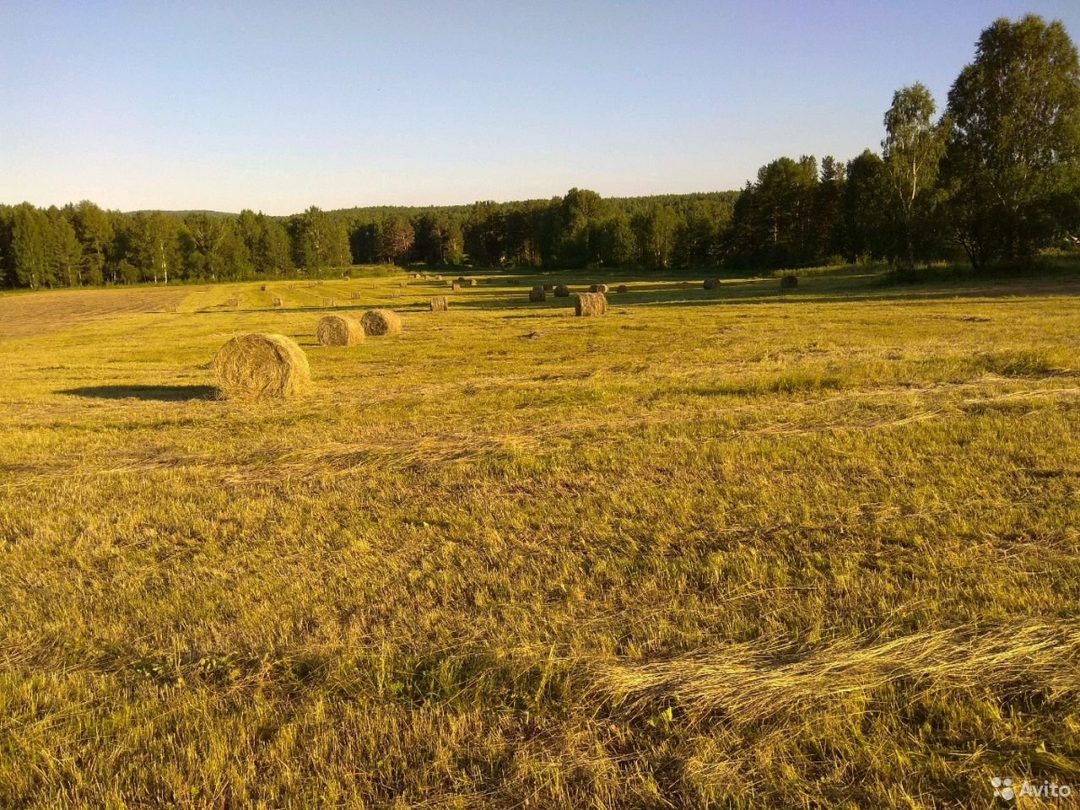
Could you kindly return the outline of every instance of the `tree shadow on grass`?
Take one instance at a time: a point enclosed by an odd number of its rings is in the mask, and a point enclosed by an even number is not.
[[[214,386],[196,385],[153,386],[139,385],[106,385],[104,386],[90,386],[67,389],[56,392],[60,394],[95,399],[133,399],[165,402],[207,400],[216,398],[217,390]]]

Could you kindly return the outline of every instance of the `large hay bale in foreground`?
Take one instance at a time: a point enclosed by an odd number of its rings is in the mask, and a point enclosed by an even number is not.
[[[542,302],[546,300],[546,294],[542,285],[536,285],[530,290],[529,297],[530,302]]]
[[[447,296],[436,296],[431,299],[429,304],[431,312],[448,311],[449,305]]]
[[[402,330],[402,324],[399,316],[392,310],[379,308],[366,311],[360,321],[367,336],[398,335]]]
[[[555,297],[570,297],[570,290],[568,286],[564,285],[557,285],[554,290]]]
[[[704,280],[704,284],[703,286],[705,290],[714,290],[719,288],[720,284],[720,278],[710,278]]]
[[[327,346],[352,346],[362,341],[365,336],[364,328],[354,317],[339,315],[326,315],[319,319],[316,331],[316,336],[320,345]]]
[[[608,307],[606,298],[603,293],[582,293],[576,296],[575,303],[575,315],[579,317],[594,316],[603,315],[607,313]]]
[[[798,287],[798,278],[794,275],[788,275],[781,276],[780,283],[781,289],[786,289]]]
[[[310,384],[310,371],[306,356],[294,341],[284,335],[252,333],[234,337],[224,344],[216,355],[213,364],[219,392],[226,398],[244,400],[283,399],[302,393]]]
[[[610,291],[608,285],[604,284],[593,284],[590,288],[590,293],[598,293],[605,294]]]

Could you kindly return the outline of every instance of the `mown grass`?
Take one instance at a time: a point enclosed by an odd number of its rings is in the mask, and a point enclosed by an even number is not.
[[[886,289],[870,274],[809,275],[782,295],[775,279],[727,281],[716,293],[677,278],[633,278],[606,318],[575,319],[566,299],[527,304],[530,276],[490,276],[462,291],[402,276],[190,288],[159,311],[64,317],[0,345],[0,714],[0,806],[23,807],[936,807],[989,805],[991,775],[1080,784],[1080,288],[1074,276]],[[310,356],[315,392],[289,405],[243,406],[214,399],[209,359],[230,333],[257,329],[294,335]],[[345,349],[318,348],[312,334],[325,297],[340,310],[387,304],[403,313],[405,334]],[[450,313],[422,311],[432,294],[450,294]]]

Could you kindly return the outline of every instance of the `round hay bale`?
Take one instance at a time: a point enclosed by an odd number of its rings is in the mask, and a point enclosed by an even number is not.
[[[455,281],[460,285],[464,285],[467,283],[467,279],[463,276],[459,276]]]
[[[605,284],[593,284],[590,288],[590,293],[596,293],[605,294],[609,291],[609,287]]]
[[[472,278],[468,279],[468,286],[469,286],[473,287],[478,286],[479,281],[475,278]]]
[[[350,295],[350,299],[353,300],[358,300],[362,297],[359,291],[353,291]]]
[[[262,284],[261,286],[260,284],[260,291],[262,292],[266,292],[267,290],[267,286],[266,284]]]
[[[239,299],[234,297],[227,300],[225,305],[228,307],[235,308],[239,306]]]
[[[437,281],[441,281],[442,280],[442,276],[441,274],[437,274],[433,276],[433,279]]]
[[[279,297],[275,297],[272,302],[273,307],[278,308],[283,307],[283,299]]]
[[[445,296],[436,296],[431,299],[429,305],[432,312],[448,311],[449,305],[449,299]]]
[[[720,284],[720,278],[709,278],[704,280],[703,286],[705,290],[714,290],[719,288]]]
[[[536,285],[530,290],[529,297],[529,302],[542,302],[546,300],[546,294],[542,285]]]
[[[451,290],[458,290],[461,288],[461,284],[457,281],[452,281],[454,282],[450,282],[450,286]]]
[[[319,320],[316,331],[316,337],[321,346],[352,346],[362,341],[365,336],[364,327],[353,317],[338,315],[326,315]]]
[[[596,316],[607,314],[608,307],[606,298],[603,293],[581,293],[575,297],[575,315],[579,317]]]
[[[545,292],[550,292],[554,290],[554,285],[549,283],[547,284],[543,284],[542,286]]]
[[[234,337],[225,343],[217,353],[213,364],[219,392],[226,398],[245,400],[282,399],[302,393],[310,385],[310,371],[306,356],[296,343],[285,335],[250,333]]]
[[[327,308],[331,308],[336,306],[336,302],[334,298],[321,298],[322,306]]]
[[[570,297],[570,290],[568,286],[564,285],[557,285],[554,290],[555,297]]]
[[[798,278],[794,275],[788,275],[781,276],[780,283],[781,289],[786,289],[798,287]]]
[[[393,310],[379,308],[366,311],[360,321],[367,336],[396,335],[400,333],[402,329],[400,317]]]
[[[628,292],[628,286],[624,284],[620,284],[615,288],[617,293],[623,294]]]

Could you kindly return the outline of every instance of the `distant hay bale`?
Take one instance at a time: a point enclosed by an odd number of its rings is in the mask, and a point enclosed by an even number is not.
[[[628,286],[624,284],[620,284],[615,288],[617,293],[623,294],[628,292]]]
[[[461,284],[457,281],[452,281],[449,285],[452,290],[458,290],[461,288]]]
[[[413,272],[409,274],[409,278],[412,279],[418,279],[421,275],[415,272]]]
[[[350,295],[350,299],[353,300],[358,300],[362,297],[359,291],[353,291]]]
[[[788,275],[781,276],[780,283],[781,289],[786,289],[798,287],[798,278],[794,275]]]
[[[273,307],[278,308],[283,307],[283,299],[279,297],[274,297],[272,303]]]
[[[436,296],[429,301],[430,311],[435,312],[444,311],[448,311],[449,303],[447,296]]]
[[[590,288],[590,293],[596,293],[605,294],[609,292],[609,287],[605,284],[593,284]]]
[[[708,278],[704,280],[704,284],[703,286],[705,290],[714,290],[719,288],[720,284],[720,278]]]
[[[437,274],[433,276],[433,279],[437,281],[441,281],[442,280],[442,276],[441,274]]]
[[[530,291],[529,296],[529,302],[542,302],[546,300],[546,294],[542,285],[534,285]]]
[[[332,298],[322,298],[321,301],[323,307],[332,307],[336,306],[336,301]]]
[[[458,284],[463,286],[467,283],[467,279],[462,276],[460,276],[454,281]]]
[[[235,297],[229,299],[225,302],[225,306],[235,308],[239,306],[239,299]]]
[[[310,371],[306,356],[296,343],[285,335],[251,333],[234,337],[225,343],[217,353],[213,364],[219,392],[226,398],[245,400],[284,399],[301,393],[310,385]]]
[[[570,297],[570,290],[568,286],[564,285],[557,285],[554,289],[554,293],[555,297]]]
[[[607,314],[608,307],[606,298],[603,293],[582,293],[576,296],[575,303],[575,315],[579,317],[596,316]]]
[[[316,331],[316,337],[321,346],[352,346],[362,341],[365,336],[364,328],[355,318],[341,315],[326,315],[319,319]]]
[[[260,284],[260,291],[262,292],[266,292],[267,290],[267,286],[266,284],[262,284],[261,286]]]
[[[367,336],[398,335],[402,329],[400,317],[393,310],[378,308],[365,312],[360,321]]]
[[[469,278],[467,281],[468,286],[469,286],[473,287],[478,286],[478,280],[475,278]]]

